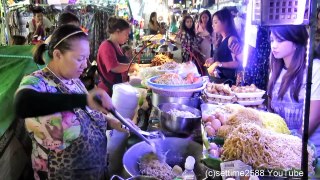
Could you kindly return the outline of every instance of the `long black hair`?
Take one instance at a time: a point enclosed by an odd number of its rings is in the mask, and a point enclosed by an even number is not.
[[[156,21],[155,23],[152,19],[152,18],[158,15],[157,14],[156,12],[152,12],[149,19],[149,23],[153,24],[154,26],[156,22],[157,23],[159,24],[157,20]]]
[[[226,30],[227,32],[225,33],[229,36],[234,36],[239,40],[240,40],[239,36],[236,30],[232,14],[231,13],[227,8],[224,8],[218,11],[213,14],[212,19],[215,15],[224,26],[228,28]],[[218,40],[218,47],[222,40],[222,36],[220,36]]]
[[[44,58],[43,60],[43,55],[46,50],[48,50],[48,55],[51,60],[53,57],[53,51],[56,49],[60,50],[63,53],[71,49],[71,42],[76,39],[84,39],[88,40],[87,34],[82,31],[79,27],[72,25],[63,25],[59,27],[53,32],[51,40],[49,44],[47,45],[43,43],[36,46],[33,52],[33,56],[35,63],[42,65],[46,64]]]
[[[186,15],[183,19],[182,26],[182,30],[183,30],[187,33],[194,37],[196,36],[195,31],[195,24],[193,19],[190,15]],[[193,23],[192,22],[192,26],[191,28],[187,28],[185,24],[187,19],[191,19]]]
[[[210,35],[213,33],[212,21],[211,14],[208,10],[204,10],[204,11],[200,13],[199,20],[200,23],[202,23],[201,17],[205,14],[208,16],[208,21],[206,25],[206,28]]]
[[[283,97],[290,87],[290,94],[293,99],[298,102],[299,96],[300,91],[303,83],[304,73],[306,66],[306,49],[308,38],[308,33],[305,26],[299,25],[288,25],[286,26],[276,26],[271,28],[271,32],[275,37],[277,41],[291,41],[295,46],[295,50],[292,58],[292,62],[288,68],[287,73],[283,76],[278,95],[279,93],[279,99],[283,99]],[[268,86],[268,94],[271,99],[272,97],[272,92],[275,84],[283,68],[285,67],[284,60],[275,58],[273,54],[271,56],[271,64],[270,64],[272,71],[271,77]]]

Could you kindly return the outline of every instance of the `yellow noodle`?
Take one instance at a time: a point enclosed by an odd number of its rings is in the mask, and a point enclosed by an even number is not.
[[[241,160],[245,163],[253,166],[253,168],[260,169],[258,168],[269,169],[277,169],[286,170],[299,169],[301,168],[302,142],[300,138],[293,136],[285,134],[276,133],[266,129],[263,129],[259,126],[255,124],[251,123],[246,123],[240,125],[230,133],[225,142],[223,147],[224,151],[223,150],[222,158],[224,161],[237,160],[237,159]],[[314,172],[314,168],[312,165],[314,151],[308,146],[308,151],[309,153],[308,158],[309,162],[308,166],[309,172]]]

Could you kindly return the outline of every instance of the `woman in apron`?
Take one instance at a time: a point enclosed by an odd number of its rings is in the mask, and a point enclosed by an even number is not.
[[[100,46],[98,51],[97,60],[98,70],[100,77],[100,82],[97,86],[107,91],[110,96],[112,95],[112,88],[114,84],[121,83],[127,81],[128,77],[127,78],[127,73],[129,66],[130,61],[125,55],[122,51],[121,46],[127,42],[129,35],[130,31],[130,27],[128,22],[121,18],[114,17],[110,17],[108,21],[108,30],[107,30],[110,35],[109,39],[104,41]],[[137,71],[139,67],[134,63],[129,71]]]
[[[269,110],[278,114],[285,119],[288,127],[291,131],[300,132],[303,124],[304,105],[306,89],[306,50],[308,38],[308,33],[305,26],[290,25],[286,26],[272,27],[270,38],[272,55],[271,53],[271,74],[268,86]],[[316,58],[313,63],[311,97],[310,110],[310,130],[309,128],[310,141],[316,146],[319,157],[320,149],[320,129],[315,126],[315,124],[319,124],[320,113],[319,109],[320,103],[320,61]]]
[[[35,179],[90,179],[94,180],[99,179],[105,179],[108,177],[107,166],[107,139],[105,134],[107,126],[107,119],[101,112],[108,114],[107,109],[113,108],[110,98],[104,90],[98,89],[88,92],[78,78],[87,66],[87,62],[90,52],[88,37],[80,28],[72,25],[63,25],[54,32],[50,44],[39,44],[34,54],[34,59],[37,64],[44,65],[43,54],[48,49],[48,55],[51,60],[46,67],[31,74],[24,77],[16,94],[15,102],[17,115],[22,118],[25,118],[25,126],[32,139],[33,147],[31,156]],[[93,98],[99,96],[102,101],[102,106],[97,103]]]

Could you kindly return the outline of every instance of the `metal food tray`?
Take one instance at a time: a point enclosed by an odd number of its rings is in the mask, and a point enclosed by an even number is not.
[[[156,77],[149,78],[147,82],[149,86],[158,88],[167,89],[177,90],[178,89],[194,89],[202,87],[204,82],[203,81],[202,77],[199,82],[193,84],[179,85],[173,85],[159,84],[154,82],[154,80],[160,77],[161,76],[154,76]]]

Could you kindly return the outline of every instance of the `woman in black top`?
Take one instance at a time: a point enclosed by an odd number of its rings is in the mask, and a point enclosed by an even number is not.
[[[208,67],[208,71],[209,75],[213,76],[213,81],[216,83],[227,83],[231,85],[236,83],[236,71],[241,65],[241,46],[239,42],[239,37],[235,28],[233,19],[231,14],[228,9],[225,8],[221,10],[214,13],[212,18],[214,31],[219,34],[219,38],[217,42],[217,46],[215,56],[206,60],[205,66]]]

